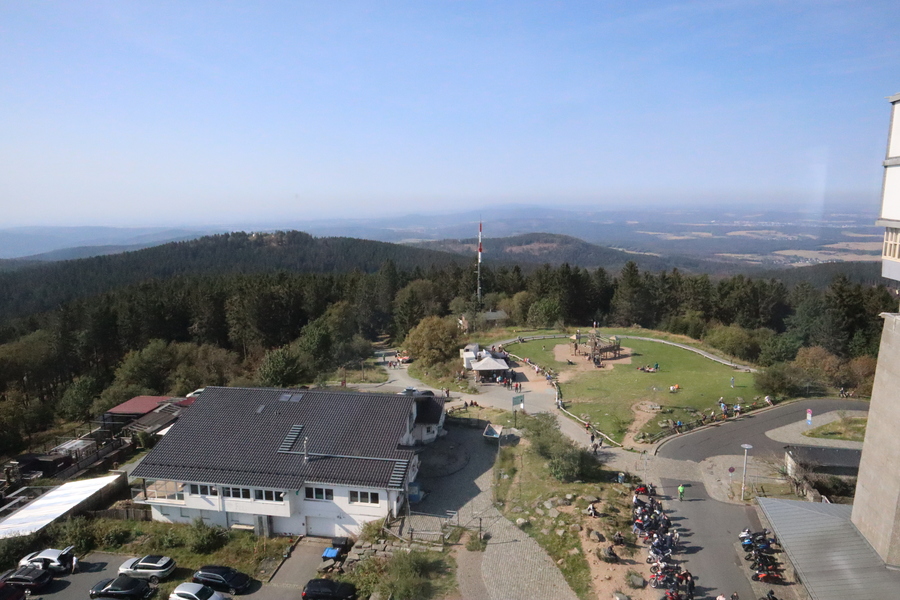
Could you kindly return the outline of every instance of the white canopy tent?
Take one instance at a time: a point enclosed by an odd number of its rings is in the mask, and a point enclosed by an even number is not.
[[[105,477],[67,483],[52,490],[0,521],[0,539],[22,536],[37,532],[57,519],[65,515],[80,504],[108,486],[113,484],[122,475],[114,475]]]

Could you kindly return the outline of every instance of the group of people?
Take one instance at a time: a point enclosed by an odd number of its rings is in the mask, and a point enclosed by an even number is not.
[[[636,368],[642,372],[653,373],[659,371],[659,365],[660,364],[656,363],[653,365],[640,366]]]

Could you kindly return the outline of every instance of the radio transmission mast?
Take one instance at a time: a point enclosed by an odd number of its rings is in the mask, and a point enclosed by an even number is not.
[[[482,222],[479,220],[478,248],[477,267],[477,300],[479,308],[481,307],[482,299],[481,273],[482,253]]]

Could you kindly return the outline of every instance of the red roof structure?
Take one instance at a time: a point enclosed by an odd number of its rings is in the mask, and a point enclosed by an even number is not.
[[[149,413],[155,409],[161,404],[170,400],[171,396],[137,396],[106,411],[111,414],[130,415],[143,415]]]

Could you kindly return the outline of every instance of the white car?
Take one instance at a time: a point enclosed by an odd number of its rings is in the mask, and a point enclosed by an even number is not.
[[[33,567],[48,570],[54,573],[65,573],[71,571],[74,555],[74,546],[70,546],[62,550],[50,549],[31,553],[19,561],[19,567]]]
[[[118,568],[118,575],[128,575],[135,578],[142,579],[146,579],[155,584],[169,576],[176,569],[176,562],[169,557],[157,555],[150,555],[139,558],[133,558],[126,561]]]
[[[169,600],[229,600],[229,599],[211,588],[205,585],[194,583],[183,583],[176,587],[172,594],[169,596]]]

